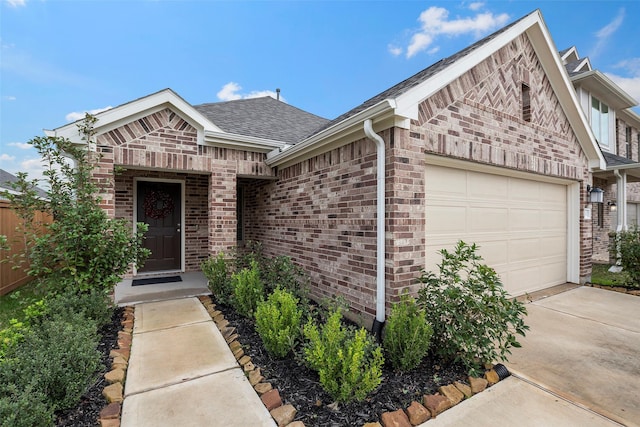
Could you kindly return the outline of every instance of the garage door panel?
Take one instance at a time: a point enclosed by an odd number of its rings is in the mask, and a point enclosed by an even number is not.
[[[469,216],[470,225],[470,230],[475,231],[488,232],[486,231],[496,232],[500,232],[504,231],[504,227],[508,220],[509,216],[509,212],[507,208],[477,207],[471,207],[467,213]]]
[[[567,186],[486,173],[436,166],[427,166],[426,179],[429,183],[426,195],[426,267],[434,271],[441,258],[437,251],[442,248],[452,249],[458,240],[478,244],[485,263],[497,270],[508,292],[515,296],[567,281]]]

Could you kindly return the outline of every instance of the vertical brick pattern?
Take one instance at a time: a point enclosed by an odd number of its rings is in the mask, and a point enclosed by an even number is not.
[[[209,254],[236,247],[236,175],[263,177],[273,175],[273,171],[264,162],[265,154],[217,147],[197,145],[197,130],[168,108],[116,128],[97,137],[98,151],[102,156],[93,176],[104,188],[102,206],[111,217],[122,218],[132,221],[134,216],[133,195],[134,176],[185,181],[185,217],[183,221],[185,236],[185,266],[187,271],[199,270],[199,265]],[[114,175],[114,167],[122,167],[125,171]]]

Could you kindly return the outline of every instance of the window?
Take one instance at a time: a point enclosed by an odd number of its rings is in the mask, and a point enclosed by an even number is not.
[[[604,203],[597,203],[597,226],[601,228],[604,226]]]
[[[626,157],[630,159],[632,158],[631,141],[632,143],[631,128],[631,127],[627,125],[626,128]]]
[[[609,106],[592,97],[591,100],[591,127],[598,143],[602,146],[609,147]]]
[[[531,122],[531,106],[530,91],[530,87],[524,83],[521,85],[522,101],[522,119],[527,122]]]

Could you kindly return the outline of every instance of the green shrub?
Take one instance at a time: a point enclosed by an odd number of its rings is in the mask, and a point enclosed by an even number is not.
[[[10,427],[19,427],[52,426],[54,423],[54,412],[52,407],[48,406],[45,402],[45,396],[30,384],[23,390],[19,390],[15,384],[0,384],[0,425]]]
[[[460,361],[473,374],[477,374],[481,364],[486,362],[505,361],[510,353],[509,347],[520,347],[515,335],[524,336],[528,326],[524,325],[523,317],[527,314],[524,305],[514,299],[509,298],[495,270],[481,263],[482,259],[477,253],[477,246],[459,241],[453,252],[441,250],[442,259],[437,277],[433,272],[424,272],[419,280],[425,285],[419,290],[418,304],[425,310],[427,320],[433,327],[432,347],[443,357]]]
[[[263,300],[264,296],[264,287],[261,280],[257,262],[252,261],[250,269],[244,269],[232,275],[233,298],[232,303],[235,309],[242,315],[246,317],[252,317],[259,302]]]
[[[113,307],[108,296],[103,290],[93,289],[85,292],[77,293],[71,291],[55,295],[45,303],[46,308],[44,315],[47,319],[64,318],[74,313],[80,313],[86,318],[94,322],[98,328],[110,322],[113,311]]]
[[[264,265],[261,270],[263,280],[268,292],[273,290],[278,287],[285,289],[297,296],[301,301],[306,304],[308,293],[308,287],[309,279],[304,270],[299,266],[293,263],[290,257],[286,256],[279,256],[274,258],[265,260]]]
[[[273,293],[269,295],[268,300],[258,304],[255,315],[256,319],[256,330],[260,336],[264,344],[267,351],[274,356],[282,358],[288,354],[295,346],[301,332],[301,324],[302,312],[298,306],[299,300],[289,291],[277,288]]]
[[[426,319],[426,312],[418,306],[413,298],[405,294],[399,303],[394,304],[385,326],[383,337],[383,345],[387,356],[395,370],[408,371],[418,366],[427,353],[433,333],[433,329]]]
[[[310,368],[318,372],[322,388],[338,401],[361,401],[381,383],[382,369],[384,358],[381,349],[363,327],[357,330],[344,327],[341,322],[341,315],[339,311],[334,311],[320,329],[310,320],[304,327],[304,335],[308,342],[304,350],[305,359]]]
[[[637,226],[630,230],[618,233],[619,244],[620,248],[620,258],[621,264],[628,277],[625,283],[625,287],[632,289],[640,289],[640,230]]]
[[[207,278],[209,283],[209,287],[216,301],[223,304],[230,304],[232,297],[232,289],[229,276],[227,263],[224,252],[219,252],[216,257],[211,257],[201,263],[201,268],[203,273]]]
[[[6,387],[13,386],[7,390],[15,390],[19,393],[24,393],[28,390],[37,390],[43,394],[45,404],[54,410],[64,409],[75,406],[86,389],[91,383],[100,364],[100,353],[96,350],[99,340],[96,331],[96,324],[79,313],[72,313],[63,318],[42,322],[38,327],[31,328],[20,343],[10,350],[0,364],[0,383]]]

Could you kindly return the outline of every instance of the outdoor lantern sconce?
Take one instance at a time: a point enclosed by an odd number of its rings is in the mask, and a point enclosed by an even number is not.
[[[606,204],[608,205],[611,212],[615,212],[617,210],[617,206],[615,202],[611,201],[610,201]]]
[[[589,202],[592,203],[603,203],[604,199],[604,191],[600,188],[596,187],[592,187],[589,185],[587,185],[587,192],[589,196]]]

